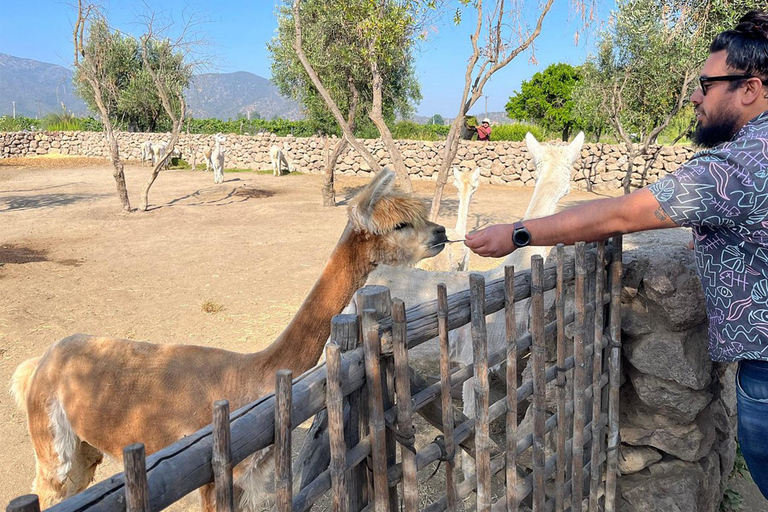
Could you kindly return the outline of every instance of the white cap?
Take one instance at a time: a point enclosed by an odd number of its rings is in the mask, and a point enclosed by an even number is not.
[[[488,118],[484,118],[482,121],[482,123],[486,123],[490,124],[490,119]]]

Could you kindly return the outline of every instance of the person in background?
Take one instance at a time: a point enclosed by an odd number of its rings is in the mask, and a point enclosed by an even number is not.
[[[488,118],[484,118],[480,126],[470,126],[465,124],[466,128],[472,131],[477,132],[477,140],[482,141],[490,141],[492,129],[490,125],[490,121]]]
[[[545,246],[602,240],[615,235],[647,230],[685,226],[693,229],[696,265],[704,291],[709,322],[709,355],[714,361],[739,363],[736,381],[738,412],[738,440],[750,473],[764,496],[768,499],[768,13],[754,10],[745,15],[734,29],[723,32],[713,40],[699,78],[699,85],[690,98],[695,108],[697,123],[694,140],[706,149],[695,154],[675,172],[647,187],[621,197],[598,200],[577,206],[548,217],[492,226],[467,235],[466,246],[481,256],[502,257],[525,245]]]

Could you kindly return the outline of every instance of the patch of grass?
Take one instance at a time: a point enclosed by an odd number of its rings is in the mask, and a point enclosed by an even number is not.
[[[732,480],[736,478],[745,478],[748,473],[748,469],[739,445],[737,441],[737,448],[733,471],[730,476],[728,485],[721,500],[719,508],[720,512],[738,512],[742,510],[743,502],[743,498],[740,492],[730,486]]]
[[[256,170],[255,173],[261,175],[272,175],[274,171],[270,170]],[[285,172],[280,176],[287,176],[291,175],[298,176],[305,174],[299,171],[292,171],[294,172],[285,173]]]
[[[220,312],[225,309],[223,305],[216,302],[212,300],[206,300],[202,305],[202,310],[207,313],[212,314]]]
[[[187,170],[191,169],[191,165],[186,161],[180,158],[172,157],[171,162],[168,169],[175,170]]]
[[[230,173],[249,172],[253,172],[253,169],[243,169],[237,168],[231,169],[227,168],[223,170],[226,173]]]

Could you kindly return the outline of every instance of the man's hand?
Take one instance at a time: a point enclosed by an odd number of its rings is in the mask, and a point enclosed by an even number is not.
[[[477,254],[484,257],[502,257],[507,255],[514,251],[515,247],[512,241],[513,224],[497,224],[481,230],[467,234],[465,244],[468,248]]]

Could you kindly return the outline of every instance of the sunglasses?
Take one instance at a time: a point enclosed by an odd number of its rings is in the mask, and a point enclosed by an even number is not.
[[[698,78],[701,90],[703,95],[707,94],[709,88],[716,82],[730,82],[755,78],[759,78],[752,75],[746,74],[740,74],[738,75],[728,75],[708,77],[700,76]],[[764,81],[760,78],[761,82]]]

